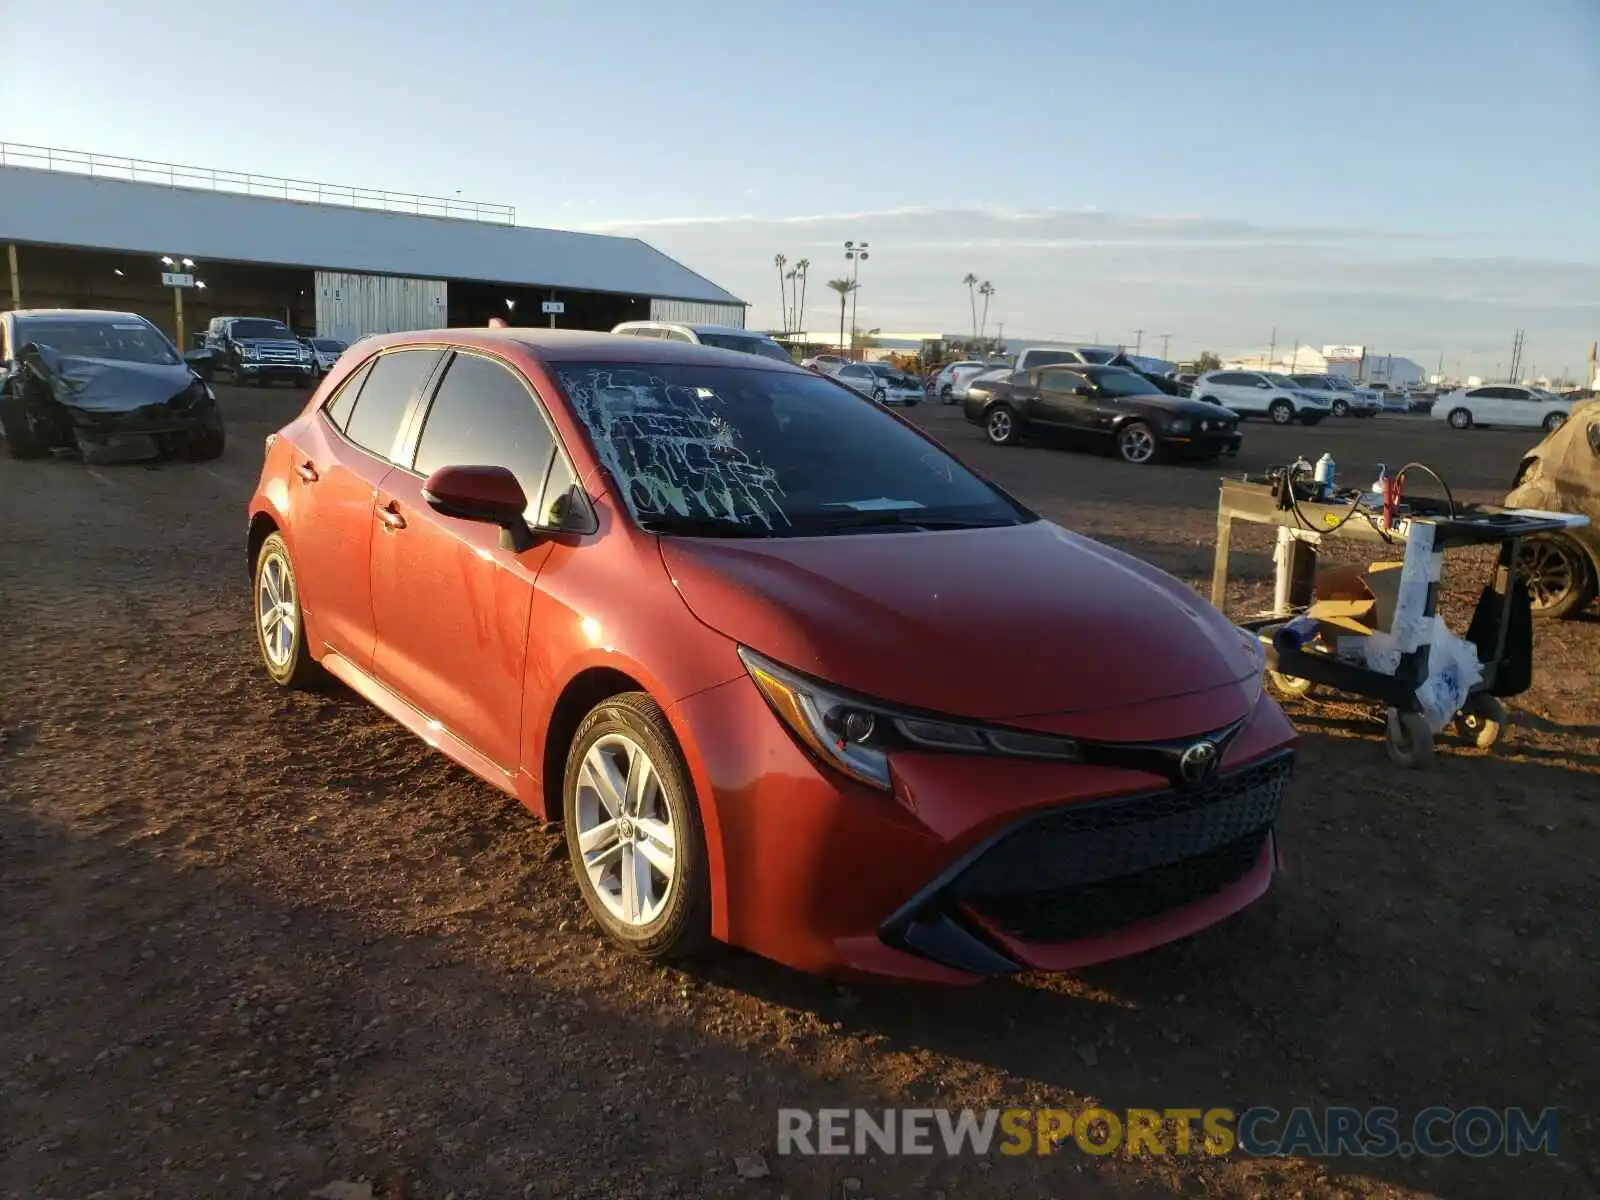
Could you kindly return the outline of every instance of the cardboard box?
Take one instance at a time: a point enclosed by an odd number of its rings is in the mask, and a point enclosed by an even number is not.
[[[1317,571],[1315,583],[1315,600],[1306,613],[1326,628],[1324,637],[1331,642],[1343,635],[1369,635],[1374,632],[1390,632],[1399,595],[1402,562],[1376,562],[1364,568],[1344,565],[1333,566]]]

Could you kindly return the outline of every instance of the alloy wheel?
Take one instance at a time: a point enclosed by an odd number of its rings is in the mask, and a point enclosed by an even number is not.
[[[1275,424],[1286,425],[1293,421],[1295,413],[1294,407],[1289,401],[1280,400],[1273,403],[1269,410],[1271,419]]]
[[[256,599],[257,619],[262,646],[270,664],[280,670],[287,668],[294,656],[296,647],[297,623],[293,574],[283,556],[270,550],[260,569]]]
[[[1536,538],[1521,542],[1517,569],[1528,589],[1531,605],[1537,611],[1555,609],[1563,604],[1574,591],[1584,584],[1586,566],[1579,557],[1580,551],[1567,540],[1554,538]]]
[[[1118,440],[1119,452],[1124,461],[1133,464],[1143,464],[1148,462],[1155,456],[1156,442],[1150,430],[1141,424],[1130,425],[1123,431]]]
[[[1470,413],[1464,409],[1456,409],[1449,414],[1448,421],[1452,427],[1461,430],[1469,428],[1473,422]]]
[[[998,408],[991,412],[988,418],[986,427],[990,440],[997,444],[1002,444],[1010,440],[1014,430],[1014,423],[1009,410]]]
[[[609,733],[596,741],[586,754],[580,767],[576,792],[576,832],[583,867],[596,894],[610,915],[633,928],[648,925],[664,912],[678,877],[677,831],[657,773],[644,747],[624,733]]]
[[[1556,412],[1552,412],[1545,419],[1543,423],[1543,427],[1546,432],[1553,432],[1559,429],[1566,423],[1567,417],[1566,413]]]

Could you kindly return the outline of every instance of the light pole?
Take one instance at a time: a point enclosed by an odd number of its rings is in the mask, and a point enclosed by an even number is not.
[[[1170,341],[1171,333],[1164,333],[1159,335],[1162,339],[1163,350],[1162,353],[1162,359],[1165,361],[1170,361],[1168,358],[1168,348]]]
[[[1142,348],[1142,338],[1145,331],[1142,329],[1135,329],[1136,340],[1134,356],[1137,357],[1140,355]]]
[[[850,316],[851,338],[851,347],[847,357],[855,358],[854,349],[856,322],[856,293],[858,289],[858,276],[860,262],[868,258],[868,243],[864,241],[857,243],[847,240],[844,244],[845,257],[852,265],[851,312]]]
[[[182,353],[185,339],[183,301],[183,289],[196,285],[192,271],[195,265],[194,261],[187,257],[178,258],[168,255],[160,259],[161,264],[167,268],[162,277],[163,284],[173,289],[174,301],[176,344]]]

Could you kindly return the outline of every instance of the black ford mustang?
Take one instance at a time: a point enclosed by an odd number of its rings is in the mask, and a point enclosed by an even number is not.
[[[963,410],[968,420],[982,425],[991,443],[1011,445],[1025,436],[1052,436],[1113,450],[1122,460],[1139,466],[1164,458],[1208,459],[1237,454],[1242,443],[1235,412],[1207,402],[1168,395],[1138,373],[1121,367],[1074,364],[1048,366],[974,384],[969,389]]]
[[[212,352],[201,350],[182,357],[167,337],[140,315],[94,310],[22,310],[0,314],[0,426],[11,458],[34,458],[65,450],[93,463],[180,455],[195,460],[219,457],[225,449],[225,427],[214,394],[190,363],[205,365]]]

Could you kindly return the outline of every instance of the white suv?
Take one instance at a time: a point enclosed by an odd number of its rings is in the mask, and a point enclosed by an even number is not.
[[[1335,382],[1337,377],[1319,374],[1296,374],[1289,377],[1302,390],[1313,393],[1322,393],[1330,401],[1332,416],[1339,417],[1353,416],[1365,418],[1376,417],[1384,408],[1377,395],[1364,389],[1358,390],[1343,381]]]
[[[773,339],[765,334],[736,327],[656,321],[629,321],[616,325],[610,332],[615,335],[661,339],[693,343],[755,355],[789,363],[793,362],[791,355]]]
[[[1329,394],[1305,391],[1286,376],[1273,372],[1233,370],[1207,372],[1194,383],[1192,395],[1197,399],[1226,407],[1242,416],[1268,416],[1275,424],[1286,425],[1297,420],[1306,426],[1314,426],[1328,416],[1331,409]]]
[[[944,403],[951,404],[965,398],[968,385],[973,378],[995,369],[995,365],[979,360],[964,360],[945,365],[934,377],[932,391]]]

